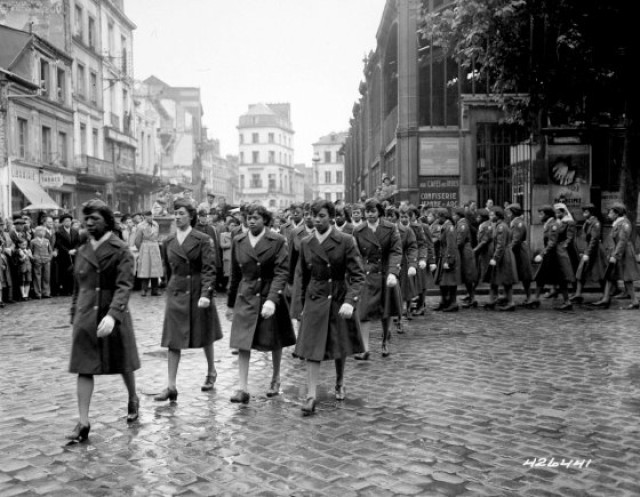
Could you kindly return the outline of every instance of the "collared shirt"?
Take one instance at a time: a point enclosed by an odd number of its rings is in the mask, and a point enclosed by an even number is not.
[[[331,233],[331,232],[333,228],[334,227],[330,226],[325,233],[320,234],[317,230],[313,230],[315,231],[315,236],[321,245],[325,240],[326,240]]]
[[[264,235],[266,231],[264,227],[260,234],[254,236],[249,230],[248,235],[251,246],[255,248],[255,247],[260,240]]]
[[[182,245],[184,241],[189,234],[192,230],[192,226],[188,226],[186,230],[178,230],[176,233],[176,238],[179,244]]]
[[[241,232],[243,233],[247,233],[249,230],[248,226],[246,226],[242,224],[241,226],[240,224],[241,228]]]
[[[90,238],[90,242],[92,247],[94,251],[96,251],[100,245],[104,243],[111,235],[111,231],[107,231],[100,239],[96,240],[92,238]]]
[[[372,224],[367,221],[367,226],[375,233],[376,230],[380,223],[379,224],[379,220],[374,224]]]
[[[613,222],[612,226],[616,226],[624,222],[625,221],[625,217],[624,216],[620,216]]]
[[[311,235],[316,232],[315,228],[309,228],[309,227],[305,225],[305,230],[308,235]]]

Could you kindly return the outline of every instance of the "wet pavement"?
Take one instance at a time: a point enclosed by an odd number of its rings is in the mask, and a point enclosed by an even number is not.
[[[64,437],[77,422],[75,377],[67,372],[69,347],[68,298],[23,303],[0,309],[0,368],[4,380],[0,397],[0,495],[93,496],[117,495],[360,496],[412,495],[431,496],[640,496],[640,311],[578,309],[564,313],[550,310],[549,300],[540,309],[501,313],[477,309],[447,314],[431,312],[406,324],[404,335],[394,335],[390,358],[380,357],[380,331],[372,332],[372,354],[369,362],[347,361],[347,398],[343,403],[333,400],[334,373],[332,363],[323,363],[318,410],[314,416],[302,418],[299,405],[305,397],[305,364],[284,352],[281,395],[269,400],[265,395],[270,379],[270,354],[253,353],[249,376],[252,399],[246,407],[228,402],[236,386],[237,360],[228,348],[228,324],[224,318],[224,295],[216,300],[226,335],[215,347],[218,378],[214,392],[200,392],[207,368],[201,350],[184,351],[178,375],[179,398],[174,404],[153,402],[152,395],[166,387],[166,351],[159,346],[164,298],[134,295],[130,301],[143,368],[136,374],[142,403],[140,421],[126,426],[126,391],[119,376],[98,376],[91,407],[92,429],[88,443],[66,446]]]

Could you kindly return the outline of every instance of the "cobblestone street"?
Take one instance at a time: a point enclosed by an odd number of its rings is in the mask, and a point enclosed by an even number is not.
[[[305,399],[305,364],[284,352],[281,395],[269,400],[265,395],[270,379],[270,354],[253,353],[249,375],[251,402],[245,406],[228,402],[236,386],[237,360],[228,347],[229,324],[224,318],[224,295],[216,299],[226,335],[215,347],[218,378],[214,392],[200,392],[207,365],[200,349],[184,352],[178,376],[179,399],[175,404],[155,403],[151,396],[166,387],[166,351],[159,346],[164,298],[132,295],[131,306],[142,364],[137,376],[141,400],[140,421],[126,426],[126,391],[119,376],[98,376],[91,410],[92,428],[88,443],[66,446],[64,438],[77,421],[75,377],[67,372],[70,337],[68,298],[23,303],[0,310],[0,343],[3,384],[0,406],[0,495],[94,496],[111,495],[301,495],[544,496],[640,496],[640,337],[637,311],[606,310],[592,311],[583,307],[567,313],[553,312],[547,300],[541,309],[503,313],[475,310],[446,314],[432,312],[405,324],[406,334],[393,336],[391,357],[380,357],[380,330],[373,332],[370,362],[347,361],[347,400],[339,403],[333,399],[334,374],[331,362],[322,364],[319,408],[314,416],[302,418],[299,404]]]

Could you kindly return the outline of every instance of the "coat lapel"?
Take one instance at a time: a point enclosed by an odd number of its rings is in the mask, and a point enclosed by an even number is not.
[[[330,237],[326,239],[324,244],[321,244],[314,234],[309,242],[309,247],[311,251],[319,257],[326,262],[329,262],[329,259],[325,250],[327,245],[329,242]]]
[[[381,223],[377,228],[375,233],[367,226],[363,227],[361,231],[364,238],[370,243],[374,245],[379,248],[382,248],[378,236],[378,231],[383,227]]]
[[[252,247],[250,242],[248,232],[238,243],[238,251],[242,250],[242,252],[246,254],[254,260],[258,260],[257,253],[254,247]]]
[[[183,248],[180,244],[175,236],[167,243],[167,252],[187,261],[188,259],[187,255]],[[186,239],[185,242],[186,244]]]
[[[198,248],[199,244],[199,240],[195,235],[193,229],[185,239],[181,247],[184,253],[187,257],[193,250]]]
[[[99,264],[98,259],[96,255],[90,242],[83,244],[83,246],[78,250],[78,254],[82,257],[93,266],[96,268],[99,268]]]
[[[94,253],[97,260],[100,265],[106,258],[108,258],[112,256],[114,252],[114,242],[117,247],[117,242],[118,238],[112,233],[110,237],[97,248]]]

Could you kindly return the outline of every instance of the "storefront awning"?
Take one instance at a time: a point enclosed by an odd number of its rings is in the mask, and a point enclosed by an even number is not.
[[[40,184],[32,180],[18,178],[14,178],[13,181],[14,185],[18,188],[31,204],[24,208],[23,210],[60,210],[61,208],[47,193],[40,185]]]

